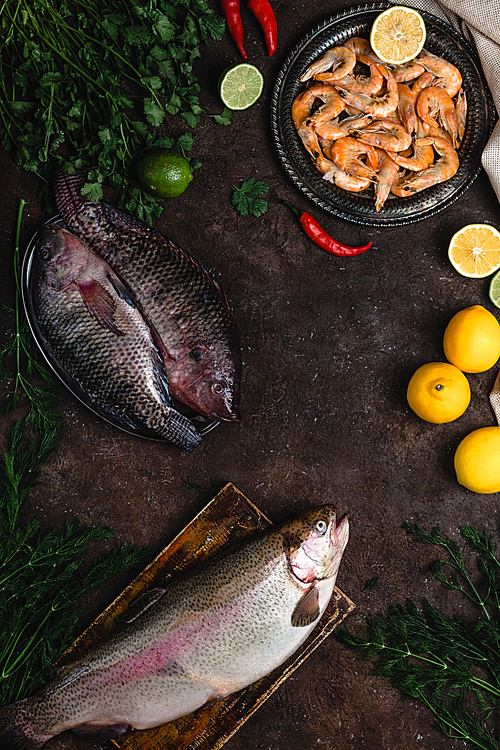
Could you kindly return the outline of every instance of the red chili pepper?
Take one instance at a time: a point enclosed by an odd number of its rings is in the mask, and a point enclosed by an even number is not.
[[[247,54],[244,48],[243,41],[243,30],[240,12],[240,5],[239,0],[220,0],[222,9],[226,19],[228,29],[240,52],[244,59],[247,59]]]
[[[268,0],[250,0],[247,5],[259,22],[264,32],[268,52],[270,56],[275,52],[277,45],[277,21],[273,9]]]
[[[296,208],[286,201],[284,201],[294,212],[299,218],[299,220],[305,232],[318,246],[331,253],[340,256],[353,256],[358,255],[366,251],[372,246],[372,242],[362,246],[352,247],[339,242],[329,235],[319,224],[316,219],[306,212],[300,213]]]

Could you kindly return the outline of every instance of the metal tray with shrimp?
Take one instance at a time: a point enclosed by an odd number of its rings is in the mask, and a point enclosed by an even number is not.
[[[53,355],[50,348],[44,338],[37,321],[32,299],[31,276],[34,254],[36,250],[37,232],[29,242],[23,260],[21,276],[21,290],[24,308],[31,333],[50,369],[73,395],[91,411],[101,419],[127,433],[135,436],[163,442],[162,438],[155,438],[137,431],[132,432],[106,414],[99,411],[95,404],[62,366]],[[219,421],[210,419],[196,412],[188,406],[175,401],[173,405],[176,410],[191,420],[198,432],[203,436],[219,425]],[[47,223],[64,225],[60,216],[54,216]]]
[[[458,199],[473,183],[481,168],[481,154],[492,132],[496,119],[495,107],[476,54],[470,44],[451,27],[428,13],[420,11],[426,25],[427,33],[425,49],[455,65],[463,76],[463,87],[467,100],[467,116],[464,135],[458,150],[459,168],[451,178],[407,197],[401,197],[391,194],[381,209],[377,213],[372,188],[356,193],[345,190],[323,178],[300,140],[292,120],[292,103],[305,86],[301,78],[308,67],[331,47],[342,45],[351,37],[358,36],[368,39],[372,24],[377,15],[391,5],[387,3],[377,3],[344,10],[326,20],[303,37],[289,54],[279,73],[273,91],[271,106],[271,120],[273,139],[282,165],[296,187],[315,203],[336,216],[352,222],[369,226],[393,226],[421,221],[441,211]]]

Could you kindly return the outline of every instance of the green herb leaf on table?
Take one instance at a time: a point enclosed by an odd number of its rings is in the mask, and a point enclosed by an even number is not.
[[[250,178],[242,182],[240,188],[235,188],[231,198],[231,202],[241,216],[246,216],[251,215],[257,218],[263,215],[268,210],[268,201],[259,196],[269,191],[269,187],[264,181],[254,178]]]
[[[500,706],[500,558],[491,537],[471,526],[460,526],[460,533],[477,557],[479,580],[469,572],[459,545],[436,527],[427,533],[418,524],[404,524],[407,533],[420,543],[436,545],[446,551],[448,558],[435,561],[431,567],[432,575],[445,586],[464,595],[479,608],[480,615],[472,622],[457,615],[445,616],[425,598],[418,606],[408,599],[404,606],[396,605],[367,621],[366,630],[356,634],[342,629],[333,634],[337,640],[358,651],[366,658],[375,657],[374,673],[387,677],[403,696],[418,699],[428,707],[436,717],[436,727],[449,737],[460,738],[483,750],[498,750],[499,738],[495,736],[495,724]]]

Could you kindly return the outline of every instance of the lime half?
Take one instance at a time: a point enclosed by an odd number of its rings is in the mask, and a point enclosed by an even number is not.
[[[254,104],[259,98],[263,89],[264,80],[261,72],[253,65],[246,63],[241,63],[230,68],[223,73],[219,82],[219,90],[220,96],[225,106],[232,110],[243,110]]]
[[[489,297],[492,303],[498,308],[500,308],[500,271],[497,271],[491,280],[489,288]]]

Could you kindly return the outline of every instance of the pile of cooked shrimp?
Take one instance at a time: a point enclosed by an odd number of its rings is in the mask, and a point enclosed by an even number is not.
[[[306,69],[301,79],[307,86],[295,99],[292,106],[292,119],[300,139],[325,179],[350,192],[360,192],[373,185],[376,211],[380,211],[391,193],[399,197],[406,197],[449,179],[455,174],[459,166],[457,150],[463,138],[466,118],[466,99],[459,70],[449,62],[424,50],[418,57],[404,65],[388,66],[377,58],[366,39],[354,36],[341,46],[331,48]],[[356,74],[359,63],[369,67],[369,75]]]

